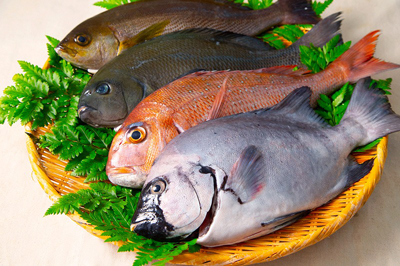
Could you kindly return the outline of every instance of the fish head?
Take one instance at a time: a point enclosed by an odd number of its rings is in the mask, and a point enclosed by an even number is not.
[[[147,176],[154,161],[166,144],[179,134],[171,118],[172,111],[164,106],[162,103],[154,102],[149,103],[145,101],[139,104],[130,114],[116,134],[110,148],[106,170],[107,176],[112,183],[122,186],[134,188],[142,188]]]
[[[78,114],[80,119],[84,122],[94,127],[117,127],[121,125],[130,112],[144,97],[145,90],[141,82],[127,73],[122,72],[117,69],[107,67],[107,66],[101,69],[93,76],[84,89],[80,97],[78,107]]]
[[[89,19],[76,27],[63,39],[62,39],[55,49],[58,55],[79,68],[97,70],[117,55],[119,45],[119,41],[115,36],[110,28],[104,25],[95,25]]]
[[[211,207],[214,193],[214,179],[211,172],[203,171],[204,167],[199,164],[199,157],[195,155],[191,156],[173,155],[164,160],[157,160],[150,173],[142,190],[138,206],[133,216],[131,225],[131,229],[138,234],[159,241],[173,241],[190,238],[195,235],[196,230],[201,226],[207,215]]]

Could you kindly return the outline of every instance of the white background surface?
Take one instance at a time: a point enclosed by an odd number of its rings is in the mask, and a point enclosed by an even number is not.
[[[0,167],[1,171],[0,188],[0,265],[131,265],[133,261],[133,253],[117,253],[117,248],[91,235],[64,216],[42,217],[51,202],[37,183],[31,179],[31,170],[26,151],[24,128],[17,124],[11,127],[7,125],[0,125]],[[400,166],[400,132],[390,136],[389,141],[388,157],[381,181],[364,207],[341,229],[330,237],[297,253],[263,265],[273,266],[292,265],[400,265],[400,259]],[[13,84],[12,78],[15,73],[22,73],[16,60],[24,60],[40,66],[46,61],[47,57],[45,34],[61,40],[76,24],[104,10],[92,5],[95,1],[69,0],[1,0],[0,5],[0,91]],[[371,0],[335,0],[330,8],[324,13],[323,17],[338,11],[343,11],[342,33],[345,41],[350,40],[354,43],[372,30],[381,29],[382,34],[378,42],[376,57],[400,64],[400,0],[387,0],[383,1]],[[393,77],[393,94],[389,98],[395,111],[400,114],[400,69],[375,76],[375,78]]]

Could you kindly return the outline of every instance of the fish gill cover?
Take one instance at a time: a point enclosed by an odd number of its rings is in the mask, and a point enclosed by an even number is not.
[[[30,123],[33,130],[40,127],[51,126],[52,132],[33,140],[42,148],[46,148],[63,160],[69,161],[65,169],[76,176],[86,176],[85,182],[90,182],[90,189],[84,189],[64,195],[47,210],[45,215],[58,214],[77,213],[90,224],[94,225],[95,229],[103,231],[102,236],[108,237],[105,242],[121,241],[122,245],[118,251],[136,251],[137,255],[133,265],[144,265],[154,260],[159,260],[153,265],[163,265],[184,251],[197,252],[200,248],[195,239],[188,242],[178,243],[159,242],[141,237],[130,231],[130,221],[137,204],[140,191],[113,185],[102,181],[107,180],[105,169],[109,147],[115,133],[112,129],[96,128],[80,123],[77,117],[77,104],[81,92],[91,77],[86,71],[80,70],[58,56],[54,49],[59,41],[48,36],[49,68],[45,69],[23,61],[19,62],[24,74],[16,74],[13,79],[16,85],[5,88],[4,95],[0,99],[0,123],[4,124],[6,120],[11,125],[19,120],[22,125]],[[301,61],[313,72],[320,71],[349,48],[350,42],[338,46],[339,37],[335,37],[322,48],[301,46]],[[353,86],[347,84],[331,96],[321,95],[316,112],[332,125],[338,124],[349,102]],[[303,29],[310,29],[313,25],[285,25],[276,28],[260,37],[266,42],[279,49],[295,41],[305,34]],[[249,0],[247,4],[242,0],[234,1],[254,9],[266,8],[272,4],[272,0]],[[136,0],[105,0],[94,4],[109,9]],[[322,3],[314,1],[312,4],[315,11],[319,16],[334,0],[327,0]],[[371,81],[387,93],[390,88],[391,79]],[[357,151],[366,150],[377,144],[378,140]]]

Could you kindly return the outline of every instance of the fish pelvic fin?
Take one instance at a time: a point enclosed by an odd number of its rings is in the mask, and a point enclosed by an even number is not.
[[[132,38],[127,40],[120,43],[117,54],[118,55],[129,48],[137,44],[144,42],[160,35],[163,33],[166,27],[170,22],[169,20],[165,20],[167,21],[162,21],[154,24],[148,27],[141,31],[133,37]]]
[[[279,217],[261,224],[262,227],[266,227],[270,228],[271,232],[278,230],[289,225],[306,216],[310,213],[310,210],[304,210],[306,211],[302,211],[294,213],[293,213]]]
[[[307,33],[297,41],[290,46],[291,49],[296,49],[298,52],[300,45],[309,46],[311,42],[315,47],[322,47],[336,35],[339,34],[340,29],[341,25],[341,20],[340,18],[341,12],[337,12],[329,16],[321,21],[317,24]]]
[[[361,146],[365,145],[381,137],[394,132],[400,131],[400,116],[394,113],[391,107],[387,97],[382,91],[374,87],[369,88],[370,79],[361,79],[356,85],[346,111],[339,125],[339,126],[347,121],[352,124],[357,123],[365,129],[366,135],[358,145]]]
[[[310,0],[279,0],[276,4],[279,8],[284,14],[283,20],[281,24],[315,24],[320,21],[320,17],[316,14],[312,7]]]
[[[353,83],[358,81],[360,79],[388,70],[394,69],[400,67],[400,65],[386,62],[377,58],[373,57],[375,51],[377,39],[380,31],[377,30],[370,33],[363,38],[354,45],[342,55],[332,63],[329,67],[333,68],[336,67],[343,67],[348,74],[348,81]]]
[[[240,204],[243,204],[250,201],[254,199],[258,193],[264,188],[265,184],[263,183],[265,172],[265,166],[263,161],[261,152],[254,146],[250,145],[243,150],[238,159],[233,166],[226,182],[221,185],[224,191],[228,191],[232,193],[237,196]]]
[[[345,190],[361,179],[368,174],[371,170],[374,164],[374,158],[368,160],[361,164],[358,164],[352,156],[349,156],[349,165],[347,169],[347,180],[346,187],[343,189]]]

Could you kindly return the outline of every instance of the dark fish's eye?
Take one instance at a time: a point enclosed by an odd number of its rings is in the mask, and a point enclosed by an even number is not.
[[[166,187],[166,184],[164,180],[158,180],[151,186],[150,190],[151,194],[157,194],[157,195],[162,193],[162,191],[163,193]]]
[[[131,142],[135,144],[142,142],[146,137],[146,129],[138,126],[139,127],[133,127],[128,133],[128,137]]]
[[[103,84],[98,85],[96,89],[96,93],[101,94],[99,95],[104,95],[109,93],[111,89],[110,88],[109,84],[105,83],[101,83]]]
[[[90,40],[90,37],[88,35],[84,34],[81,34],[77,35],[74,39],[74,41],[78,44],[82,46],[84,46],[88,44],[89,44]]]

